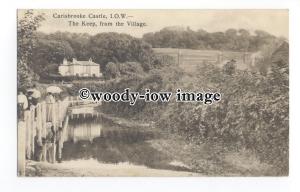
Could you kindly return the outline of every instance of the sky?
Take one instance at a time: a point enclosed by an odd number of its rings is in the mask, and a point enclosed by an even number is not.
[[[263,30],[276,36],[281,36],[288,39],[289,35],[289,21],[288,10],[281,9],[265,10],[258,9],[238,10],[111,10],[95,9],[91,10],[85,9],[80,10],[76,9],[70,10],[62,9],[54,10],[47,9],[45,10],[34,10],[38,14],[43,13],[45,18],[39,30],[46,33],[52,33],[58,31],[67,31],[71,32],[95,34],[103,32],[111,32],[126,33],[136,37],[141,37],[145,33],[158,31],[165,27],[172,26],[190,27],[193,30],[203,29],[209,32],[224,31],[230,28],[238,29],[243,28],[253,32],[256,30]],[[55,16],[65,14],[76,15],[81,14],[87,17],[90,15],[106,15],[108,19],[98,18],[78,18],[74,19],[66,18],[55,18]],[[147,23],[145,27],[131,27],[126,25],[127,21]],[[126,19],[109,19],[110,14],[126,14]],[[99,26],[95,27],[80,26],[83,22],[94,22]],[[100,26],[99,22],[112,22],[114,26]],[[115,26],[116,21],[125,22],[125,26]],[[69,21],[79,22],[79,26],[70,26]],[[21,19],[24,10],[19,10],[19,16]]]

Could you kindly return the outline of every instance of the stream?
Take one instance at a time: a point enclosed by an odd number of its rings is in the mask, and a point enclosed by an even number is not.
[[[66,137],[62,153],[62,158],[63,162],[77,160],[86,160],[93,159],[100,163],[116,164],[121,163],[128,163],[134,165],[138,165],[145,166],[149,168],[182,171],[190,171],[187,167],[172,163],[175,160],[162,152],[157,150],[151,146],[150,141],[161,138],[160,134],[150,129],[139,127],[126,127],[112,123],[111,121],[108,121],[100,116],[89,114],[78,114],[70,118],[65,138]]]

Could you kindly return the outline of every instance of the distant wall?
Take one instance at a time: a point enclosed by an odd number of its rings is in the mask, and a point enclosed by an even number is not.
[[[219,66],[223,66],[226,62],[231,60],[232,59],[236,60],[237,62],[237,67],[242,70],[248,69],[252,63],[253,58],[251,57],[253,53],[249,52],[232,52],[228,51],[208,50],[198,50],[186,49],[166,48],[154,48],[154,50],[155,54],[160,55],[168,55],[174,57],[175,60],[179,67],[183,69],[188,72],[193,71],[200,65],[206,63],[213,64]]]

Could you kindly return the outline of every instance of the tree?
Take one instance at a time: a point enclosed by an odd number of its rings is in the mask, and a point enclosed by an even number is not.
[[[82,60],[87,60],[91,57],[97,64],[98,62],[104,74],[110,70],[106,70],[106,67],[109,62],[117,63],[135,62],[139,63],[138,67],[142,66],[143,70],[149,70],[155,67],[154,60],[155,62],[155,56],[151,47],[151,45],[142,40],[126,34],[110,33],[100,33],[93,36],[86,34],[81,34],[65,32],[58,32],[50,34],[46,34],[39,32],[36,36],[36,45],[33,51],[33,60],[29,67],[42,77],[46,77],[52,74],[56,74],[58,66],[62,63],[63,58],[71,59],[73,57]],[[107,77],[111,78],[112,74],[108,74]]]
[[[142,40],[138,39],[126,34],[121,34],[115,33],[109,32],[111,33],[101,33],[91,37],[89,43],[89,48],[90,54],[94,56],[94,60],[101,65],[105,72],[106,66],[109,62],[122,63],[129,61],[132,62],[138,62],[142,64],[144,71],[148,69],[151,62],[151,58],[155,56],[151,48],[151,45],[147,43]]]
[[[283,42],[280,47],[276,49],[273,53],[271,57],[271,63],[272,61],[269,77],[271,80],[272,84],[276,84],[278,87],[276,88],[282,88],[281,91],[286,92],[288,92],[289,76],[289,45],[287,42]]]
[[[120,75],[128,75],[126,76],[135,75],[140,75],[144,73],[144,71],[140,63],[136,62],[127,62],[123,63],[119,63],[119,69]]]
[[[249,49],[250,43],[250,39],[251,35],[250,34],[247,30],[243,29],[239,29],[238,34],[239,32],[239,35],[237,39],[237,45],[241,51],[248,51]]]
[[[119,73],[118,65],[117,67],[116,63],[110,62],[106,65],[106,69],[105,74],[106,79],[112,79],[118,77],[120,72]]]
[[[230,51],[257,51],[263,46],[269,44],[273,40],[277,38],[266,32],[261,30],[256,30],[255,35],[251,35],[250,32],[245,29],[235,29],[231,28],[224,31],[219,31],[210,33],[204,30],[200,29],[198,31],[194,31],[189,28],[178,27],[166,27],[159,31],[154,33],[148,33],[144,35],[142,39],[156,48],[176,48],[199,49],[212,49]]]
[[[57,74],[59,64],[61,64],[64,58],[70,59],[76,56],[71,46],[68,41],[62,40],[56,40],[52,38],[50,39],[38,39],[37,44],[34,50],[34,57],[33,55],[34,60],[33,60],[31,68],[37,73],[41,76],[46,77],[50,75],[51,74]]]
[[[267,75],[267,74],[271,67],[272,63],[272,56],[277,49],[283,44],[284,40],[279,38],[271,41],[267,44],[262,45],[259,50],[255,55],[257,55],[256,59],[254,69],[263,75]]]
[[[235,73],[236,69],[236,61],[234,60],[232,60],[228,62],[223,66],[223,70],[225,74],[229,75],[233,75]]]
[[[23,17],[18,21],[17,28],[17,78],[18,88],[21,88],[26,87],[30,85],[34,75],[32,71],[29,66],[31,66],[32,62],[33,50],[35,46],[36,40],[36,31],[40,24],[44,19],[42,15],[35,15],[33,11],[34,10],[27,10],[24,14],[24,16],[19,15],[19,17]]]

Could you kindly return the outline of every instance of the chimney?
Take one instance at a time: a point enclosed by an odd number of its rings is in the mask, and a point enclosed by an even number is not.
[[[89,62],[91,63],[92,62],[92,58],[89,58]]]
[[[73,58],[72,61],[74,63],[76,63],[77,59],[75,58]]]
[[[67,59],[65,57],[63,60],[63,65],[67,65]]]

